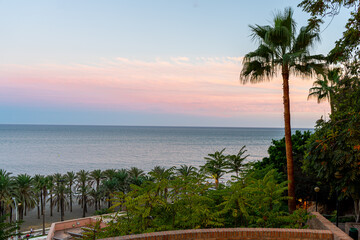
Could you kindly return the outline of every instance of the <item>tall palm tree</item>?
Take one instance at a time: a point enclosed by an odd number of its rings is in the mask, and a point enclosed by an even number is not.
[[[335,93],[335,89],[338,84],[339,84],[340,78],[340,69],[336,68],[328,71],[327,74],[323,74],[323,78],[322,79],[318,78],[313,84],[313,87],[309,89],[309,92],[308,99],[312,98],[316,98],[318,103],[322,103],[321,102],[326,100],[329,102],[331,109],[331,114],[333,114],[334,110],[334,105],[333,100]]]
[[[60,210],[61,203],[60,202],[61,198],[60,193],[61,188],[60,185],[63,180],[63,178],[62,174],[58,173],[56,173],[53,175],[53,179],[55,184],[55,190],[54,195],[55,193],[55,198],[54,200],[57,207],[57,212],[61,211]]]
[[[73,193],[72,189],[73,191],[73,186],[75,182],[76,178],[76,176],[74,172],[72,170],[71,172],[67,172],[65,175],[66,182],[68,183],[68,190],[69,198],[70,212],[72,212],[72,204],[73,202],[72,197]]]
[[[7,204],[8,206],[9,198],[12,202],[11,198],[13,194],[14,188],[14,183],[11,177],[11,173],[6,171],[7,170],[0,169],[0,217],[6,214]]]
[[[290,111],[289,84],[289,75],[292,73],[304,76],[310,76],[314,73],[322,73],[324,68],[322,62],[324,57],[320,55],[310,55],[309,50],[319,39],[319,33],[313,28],[309,26],[302,27],[296,36],[296,24],[293,18],[293,10],[287,7],[283,13],[277,13],[274,18],[273,25],[259,26],[260,25],[250,26],[253,39],[259,41],[259,46],[256,50],[245,55],[243,62],[243,68],[240,75],[241,82],[245,84],[246,82],[257,83],[271,78],[279,71],[281,71],[283,83],[283,95],[285,134],[288,181],[288,191],[289,199],[288,203],[289,211],[292,212],[296,209],[294,173],[291,136]]]
[[[201,168],[205,173],[209,174],[211,178],[215,179],[215,188],[218,189],[219,185],[219,181],[222,176],[226,173],[225,169],[227,165],[226,160],[226,156],[222,154],[225,150],[225,148],[220,151],[221,152],[217,151],[213,154],[208,154],[208,157],[203,158],[208,161]]]
[[[53,195],[55,187],[54,178],[54,176],[53,175],[49,175],[45,178],[47,178],[47,188],[49,191],[49,197],[48,201],[50,201],[50,216],[53,216],[53,207],[54,203],[53,198],[54,196]]]
[[[40,209],[42,215],[42,211],[43,205],[41,204],[40,206],[40,203],[42,203],[42,191],[41,180],[42,176],[38,174],[36,174],[33,178],[33,184],[36,201],[37,209],[37,218],[40,219]]]
[[[108,204],[108,208],[112,207],[111,206],[111,203],[110,198],[111,200],[111,195],[116,191],[117,187],[117,183],[118,183],[116,179],[114,178],[110,178],[105,180],[104,180],[100,188],[101,188],[105,196],[105,200],[106,200]]]
[[[95,210],[98,210],[98,206],[100,206],[99,200],[98,195],[99,197],[99,188],[101,180],[104,179],[104,173],[99,169],[95,170],[93,170],[90,174],[91,181],[91,185],[96,185],[96,189],[94,189],[95,193],[93,193],[95,205]]]
[[[45,209],[46,201],[47,191],[47,187],[49,179],[43,176],[40,176],[37,182],[37,188],[40,189],[40,196],[41,208],[41,212],[43,223],[43,235],[45,235]]]
[[[250,155],[242,156],[247,152],[245,144],[239,151],[236,155],[229,155],[225,158],[227,158],[227,168],[231,171],[228,171],[229,173],[234,172],[236,173],[236,177],[239,177],[239,173],[242,169],[244,165],[244,163],[243,165],[244,160]]]
[[[80,194],[79,197],[80,202],[83,209],[82,213],[82,217],[85,217],[86,211],[87,213],[87,208],[88,196],[90,192],[90,184],[89,180],[90,180],[89,176],[89,172],[84,170],[80,170],[76,175],[77,184],[76,187],[77,193]]]
[[[33,208],[35,206],[36,200],[34,197],[34,191],[32,185],[32,181],[33,181],[32,177],[27,174],[19,174],[15,179],[15,194],[17,199],[20,204],[18,208],[19,214],[19,219],[23,221],[23,216],[26,215],[26,210],[29,209]]]

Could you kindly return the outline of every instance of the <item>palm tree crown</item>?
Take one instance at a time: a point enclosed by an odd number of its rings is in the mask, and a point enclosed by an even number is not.
[[[227,172],[234,172],[236,173],[236,177],[239,177],[239,172],[241,172],[244,165],[244,160],[250,155],[243,155],[245,154],[247,150],[244,148],[246,148],[245,144],[239,151],[236,155],[229,155],[225,158],[227,158],[227,168],[230,170]]]
[[[206,164],[201,167],[204,172],[210,175],[210,177],[214,179],[215,180],[215,184],[216,190],[218,187],[220,178],[226,173],[225,169],[227,165],[226,160],[226,156],[222,154],[225,150],[225,148],[220,151],[221,152],[217,151],[213,154],[208,154],[208,156],[203,159],[207,160]]]
[[[336,87],[339,83],[340,79],[340,69],[336,68],[331,70],[329,70],[326,75],[325,73],[322,78],[323,79],[319,78],[313,83],[313,87],[309,89],[309,92],[308,99],[312,98],[316,98],[319,104],[320,103],[326,100],[330,103],[331,111],[331,115],[334,111],[333,96],[334,96]]]
[[[291,73],[298,74],[304,76],[311,76],[314,72],[318,73],[323,71],[323,65],[321,61],[325,58],[321,55],[310,55],[309,50],[316,42],[320,40],[318,32],[309,26],[301,27],[299,33],[296,37],[296,23],[293,18],[293,10],[290,8],[286,8],[283,14],[279,13],[275,15],[273,26],[268,25],[264,26],[255,25],[255,26],[250,25],[253,39],[259,41],[260,45],[256,50],[245,55],[243,63],[243,68],[240,79],[242,83],[250,82],[255,83],[270,79],[280,70],[283,75]]]

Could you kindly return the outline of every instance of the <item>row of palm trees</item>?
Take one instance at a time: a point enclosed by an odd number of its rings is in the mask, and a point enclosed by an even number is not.
[[[134,167],[128,170],[124,169],[117,170],[111,169],[103,171],[98,169],[90,172],[82,170],[76,173],[72,171],[65,174],[58,173],[46,176],[40,175],[31,176],[27,174],[20,174],[16,176],[12,176],[10,172],[0,169],[0,215],[10,214],[11,219],[14,208],[14,197],[18,205],[19,220],[21,220],[27,215],[28,211],[37,208],[38,218],[44,214],[44,206],[49,205],[49,216],[53,216],[54,211],[67,210],[72,212],[74,202],[77,202],[83,208],[82,216],[85,217],[89,205],[94,205],[96,211],[104,207],[108,207],[110,203],[106,201],[114,191],[123,191],[127,189],[130,184],[140,185],[147,177],[142,170]]]
[[[40,175],[31,176],[27,174],[21,174],[14,176],[5,170],[0,169],[0,217],[8,213],[11,221],[15,207],[14,202],[20,203],[18,206],[18,212],[20,220],[24,218],[30,210],[36,208],[38,218],[42,217],[45,223],[45,208],[48,208],[47,212],[49,216],[53,216],[54,211],[60,212],[62,222],[64,219],[64,214],[65,210],[73,212],[73,204],[79,204],[82,209],[82,217],[86,216],[89,206],[93,206],[97,210],[111,208],[111,203],[110,199],[115,192],[122,192],[127,193],[130,189],[131,184],[140,186],[144,181],[161,181],[165,179],[171,180],[174,176],[187,176],[195,173],[199,174],[198,168],[192,166],[182,165],[177,168],[173,167],[167,169],[163,167],[156,166],[147,174],[141,169],[134,167],[127,169],[110,169],[103,171],[99,169],[91,171],[80,170],[76,173],[72,171],[65,174],[58,173],[46,176]],[[219,152],[218,151],[205,157],[206,162],[204,166],[201,166],[200,172],[215,180],[215,187],[218,188],[220,178],[226,173],[236,173],[237,177],[243,166],[243,162],[249,155],[244,156],[246,151],[244,145],[236,155],[224,155],[225,148]]]

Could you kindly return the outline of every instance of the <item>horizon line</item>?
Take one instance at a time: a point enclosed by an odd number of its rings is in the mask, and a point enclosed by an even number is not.
[[[253,128],[274,129],[284,129],[284,127],[268,127],[270,126],[264,127],[244,126],[240,127],[234,126],[185,126],[176,125],[178,126],[172,125],[126,125],[104,124],[64,124],[66,123],[58,124],[54,124],[48,123],[50,124],[34,123],[0,123],[0,126],[6,125],[17,126],[74,126],[82,127],[80,126],[89,127],[163,127],[184,128]],[[316,129],[313,127],[292,127],[292,129]]]

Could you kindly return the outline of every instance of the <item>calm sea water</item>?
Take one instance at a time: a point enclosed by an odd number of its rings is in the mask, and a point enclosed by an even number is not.
[[[177,166],[183,164],[199,166],[204,164],[204,158],[209,153],[226,148],[225,154],[236,154],[241,146],[245,145],[249,155],[248,160],[259,160],[268,155],[267,151],[272,139],[280,139],[285,135],[282,128],[227,128],[193,127],[141,127],[119,126],[60,126],[38,125],[0,125],[0,169],[4,169],[14,174],[27,173],[31,175],[38,174],[52,174],[57,172],[62,173],[69,171],[118,168],[129,168],[133,166],[148,171],[157,165],[166,167]]]

